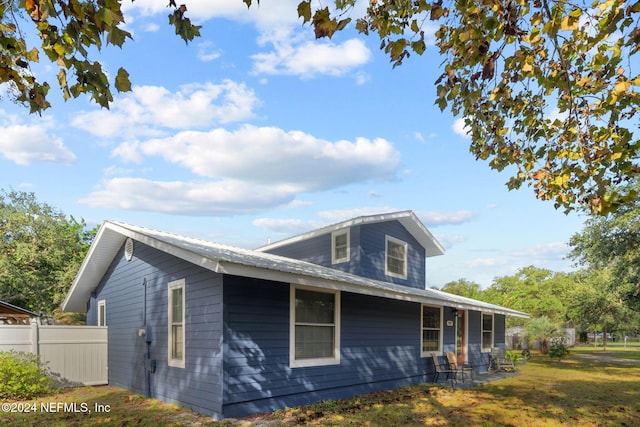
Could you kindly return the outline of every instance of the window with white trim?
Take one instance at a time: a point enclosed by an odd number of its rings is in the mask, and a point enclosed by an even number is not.
[[[442,352],[442,307],[423,305],[422,310],[421,327],[422,331],[421,340],[421,346],[422,356],[428,356],[432,352]]]
[[[489,352],[494,346],[494,319],[493,314],[483,313],[482,316],[482,352]]]
[[[291,367],[317,366],[336,364],[340,364],[340,295],[339,291],[320,290],[313,288],[292,285],[290,299],[290,361]]]
[[[389,236],[386,236],[385,267],[385,274],[389,276],[405,279],[407,278],[407,243]]]
[[[168,366],[185,368],[185,279],[174,281],[168,283]]]
[[[99,300],[97,306],[97,326],[106,326],[106,301],[104,300]]]
[[[340,263],[349,261],[350,257],[350,234],[348,229],[346,230],[334,231],[332,234],[332,264]]]

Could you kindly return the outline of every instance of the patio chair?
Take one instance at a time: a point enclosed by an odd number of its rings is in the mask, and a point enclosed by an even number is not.
[[[458,364],[456,355],[452,352],[446,352],[446,355],[450,368],[462,374],[462,380],[464,383],[464,378],[465,372],[469,372],[471,381],[473,381],[473,368],[469,365],[460,365]]]
[[[494,347],[491,351],[491,356],[488,369],[490,371],[515,371],[516,368],[512,359],[507,357],[506,357],[504,349],[498,347]]]
[[[438,356],[434,351],[431,354],[435,370],[433,382],[436,384],[440,374],[445,374],[447,379],[451,379],[451,384],[453,388],[457,380],[456,375],[458,371],[451,369],[449,363],[444,364],[440,364]]]

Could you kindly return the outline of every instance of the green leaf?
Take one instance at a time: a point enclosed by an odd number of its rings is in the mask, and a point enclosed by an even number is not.
[[[118,71],[115,81],[115,85],[116,89],[120,92],[127,92],[131,91],[131,83],[129,79],[129,73],[125,69],[121,67]]]
[[[311,11],[311,5],[310,1],[311,0],[307,1],[306,0],[299,3],[297,8],[298,16],[303,19],[303,23],[306,23],[310,21],[312,16]]]

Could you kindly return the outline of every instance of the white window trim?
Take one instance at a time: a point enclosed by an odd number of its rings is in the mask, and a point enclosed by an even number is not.
[[[481,335],[481,353],[490,353],[495,344],[495,316],[491,313],[481,313],[480,331]],[[484,327],[484,315],[492,317],[491,341],[491,344],[488,349],[485,349],[483,345],[483,339],[485,330]]]
[[[385,275],[392,277],[403,279],[407,279],[408,263],[408,246],[407,242],[398,239],[387,235],[385,241],[385,257],[384,261],[385,269]],[[404,247],[404,274],[400,274],[395,272],[389,271],[388,267],[388,263],[389,255],[388,246],[389,242],[395,243]]]
[[[185,368],[186,351],[186,322],[185,311],[186,293],[185,280],[181,279],[174,281],[168,283],[168,316],[167,321],[168,339],[167,343],[168,357],[168,366],[174,367]],[[172,326],[172,290],[182,288],[182,358],[180,359],[173,358],[172,351]]]
[[[443,313],[443,307],[439,306],[432,305],[426,304],[422,304],[420,312],[420,343],[421,357],[431,357],[432,351],[423,352],[423,347],[424,349],[423,342],[424,318],[423,310],[426,307],[439,309],[440,316],[439,340],[437,353],[443,354],[443,337],[444,333],[443,320],[444,322]]]
[[[97,304],[97,323],[96,321],[97,326],[106,326],[106,302],[103,298],[103,300],[99,300]],[[103,324],[101,324],[101,318],[100,313],[102,309],[104,320]]]
[[[341,327],[340,322],[341,317],[340,312],[341,302],[340,295],[340,291],[323,289],[308,286],[296,285],[291,284],[290,289],[290,368],[318,366],[336,365],[340,364],[340,331]],[[328,293],[333,294],[335,298],[334,321],[334,356],[325,358],[317,358],[296,360],[295,355],[295,297],[297,288],[322,293]]]
[[[347,262],[350,260],[350,229],[344,230],[339,230],[332,232],[331,237],[331,248],[332,264]],[[336,237],[345,234],[346,234],[346,245],[347,247],[346,256],[342,258],[336,258]]]

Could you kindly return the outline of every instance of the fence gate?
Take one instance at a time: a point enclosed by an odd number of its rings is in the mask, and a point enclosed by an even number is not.
[[[108,384],[107,361],[107,327],[87,326],[75,326],[41,325],[33,324],[31,325],[0,325],[0,351],[8,351],[12,350],[32,353],[40,355],[40,359],[59,380],[65,385],[95,385]]]

